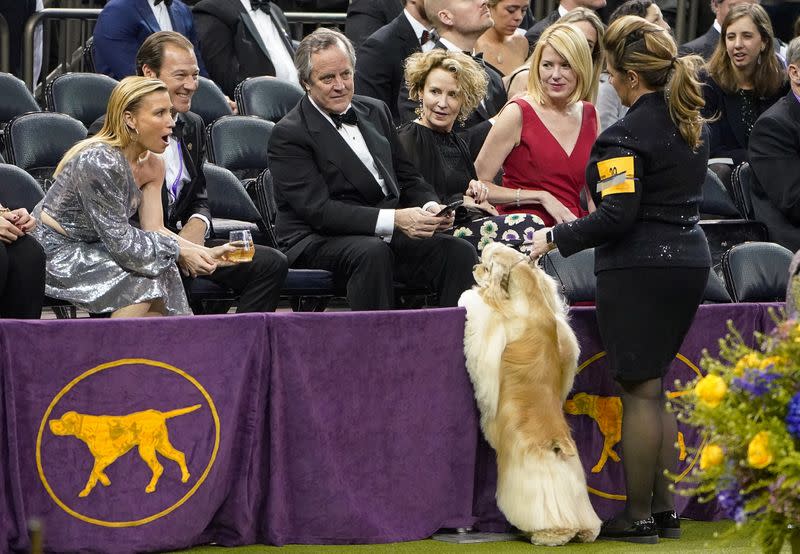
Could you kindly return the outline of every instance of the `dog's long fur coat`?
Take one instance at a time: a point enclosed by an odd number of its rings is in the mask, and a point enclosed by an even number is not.
[[[577,340],[567,321],[566,308],[557,291],[556,283],[522,254],[504,245],[494,243],[484,247],[481,262],[474,271],[477,286],[463,293],[458,304],[467,308],[465,336],[466,363],[474,388],[484,435],[497,454],[498,480],[496,497],[498,505],[510,523],[529,535],[532,544],[559,545],[574,540],[586,542],[596,539],[601,523],[589,501],[583,469],[562,408],[567,395],[572,388],[579,352]]]

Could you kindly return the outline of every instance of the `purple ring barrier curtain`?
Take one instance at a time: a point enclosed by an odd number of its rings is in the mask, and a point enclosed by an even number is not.
[[[508,526],[494,503],[495,457],[480,436],[475,405],[463,358],[463,309],[396,312],[250,315],[136,320],[0,321],[0,550],[27,551],[30,518],[41,520],[48,552],[117,552],[166,550],[213,542],[223,545],[307,543],[311,544],[368,543],[423,539],[441,527],[475,526],[484,530],[505,530]],[[582,345],[582,367],[567,405],[596,509],[602,518],[618,511],[624,491],[616,432],[620,417],[591,308],[575,308],[571,320]],[[730,318],[745,337],[773,326],[765,304],[702,306],[669,378],[690,379],[704,347],[714,352]],[[679,499],[682,514],[704,520],[718,517],[714,506]],[[698,445],[697,433],[684,429],[683,444]]]

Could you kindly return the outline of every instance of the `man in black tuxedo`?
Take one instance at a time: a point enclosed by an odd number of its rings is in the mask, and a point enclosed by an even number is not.
[[[247,77],[269,75],[298,85],[293,61],[294,49],[288,30],[288,23],[282,10],[275,4],[266,0],[201,0],[193,9],[196,32],[199,38],[203,58],[210,76],[228,96],[232,96],[236,85]]]
[[[455,306],[461,293],[473,284],[471,269],[478,259],[474,248],[466,241],[438,231],[452,227],[453,215],[436,215],[442,208],[432,187],[426,183],[405,156],[386,105],[379,100],[353,95],[354,49],[346,37],[337,31],[321,28],[302,39],[295,58],[299,79],[308,93],[275,127],[268,146],[276,193],[278,239],[293,267],[331,270],[339,281],[346,284],[348,302],[354,311],[393,308],[393,281],[435,289],[441,306]]]
[[[681,55],[696,54],[701,56],[707,61],[710,59],[720,39],[721,25],[731,8],[737,4],[746,3],[755,3],[757,0],[710,0],[711,11],[715,14],[715,19],[711,27],[702,35],[680,46],[679,51]]]
[[[486,0],[425,0],[425,10],[438,35],[433,47],[472,54],[477,40],[493,23]],[[455,130],[467,141],[472,159],[476,158],[491,127],[493,118],[507,102],[507,96],[501,75],[491,67],[485,64],[481,55],[474,58],[485,70],[488,78],[487,95],[463,124],[457,122]],[[406,122],[415,120],[417,104],[410,100],[407,86],[403,82],[398,99],[398,106],[401,121]]]
[[[404,5],[403,0],[352,0],[348,6],[345,27],[345,34],[352,42],[356,48],[360,48],[361,44],[376,31],[396,18],[402,12]]]
[[[789,44],[787,51],[788,74],[791,88],[790,92],[774,104],[759,117],[751,132],[748,146],[750,163],[757,181],[752,184],[751,196],[755,218],[767,226],[771,240],[784,246],[793,252],[800,250],[800,38],[795,38]]]
[[[424,9],[424,0],[406,0],[405,9],[389,23],[376,31],[359,47],[356,65],[355,82],[356,93],[384,101],[388,105],[394,121],[399,122],[398,98],[404,78],[404,64],[407,57],[416,52],[431,50],[434,46],[431,34],[432,28]]]
[[[208,205],[205,176],[203,170],[205,145],[203,120],[191,111],[191,99],[197,88],[198,66],[191,42],[177,32],[163,31],[152,34],[144,41],[136,56],[136,74],[161,79],[167,86],[177,119],[169,145],[163,154],[166,168],[165,186],[162,192],[165,226],[185,239],[195,243],[213,246],[226,241],[205,240],[211,228],[211,215]],[[182,273],[188,277],[202,276],[232,289],[240,295],[237,312],[275,311],[288,268],[285,256],[275,249],[257,245],[252,262],[225,266],[181,266]],[[102,120],[97,120],[90,130],[90,134],[102,127]]]
[[[583,7],[596,11],[606,6],[606,0],[561,0],[557,8],[546,17],[535,24],[525,33],[528,40],[531,51],[533,50],[539,38],[546,28],[558,21],[561,17],[573,9],[579,7]]]

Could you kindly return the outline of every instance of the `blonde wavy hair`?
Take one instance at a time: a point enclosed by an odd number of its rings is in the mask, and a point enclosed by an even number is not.
[[[592,25],[596,32],[597,36],[597,41],[591,50],[592,72],[589,96],[581,99],[590,102],[596,102],[599,86],[600,76],[604,66],[604,53],[603,44],[605,32],[605,26],[594,10],[582,7],[578,7],[573,9],[559,19],[556,23],[566,23],[570,24],[585,21]]]
[[[124,116],[126,112],[134,113],[138,110],[144,98],[153,93],[161,91],[168,92],[166,85],[161,80],[137,76],[125,77],[113,90],[108,102],[104,125],[96,135],[78,142],[66,152],[56,168],[54,175],[58,175],[68,161],[85,148],[93,144],[102,143],[122,149],[136,141],[136,136],[131,128],[125,123]]]
[[[549,46],[570,65],[576,76],[576,87],[568,100],[569,104],[591,97],[591,92],[593,69],[588,43],[583,33],[571,25],[558,22],[545,29],[538,41],[530,60],[527,91],[533,100],[541,104],[545,103],[546,95],[541,83],[539,69],[545,46]]]
[[[459,120],[463,122],[477,107],[486,96],[488,80],[486,73],[471,57],[460,52],[449,51],[441,49],[434,49],[425,53],[419,52],[408,57],[405,64],[405,78],[409,93],[409,98],[417,102],[421,102],[427,78],[431,71],[438,68],[448,71],[453,75],[459,86],[459,97],[461,104],[459,111]]]
[[[705,61],[699,56],[694,55],[677,57],[677,47],[670,33],[658,26],[640,17],[628,15],[617,19],[608,27],[605,37],[605,47],[608,64],[613,69],[620,72],[634,71],[649,88],[665,91],[671,118],[678,128],[685,141],[695,150],[702,144],[701,135],[705,121],[700,112],[705,103],[698,78],[698,70]]]

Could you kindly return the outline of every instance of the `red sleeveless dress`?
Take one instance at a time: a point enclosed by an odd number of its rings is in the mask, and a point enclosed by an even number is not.
[[[522,126],[520,144],[511,151],[504,162],[503,186],[510,189],[543,190],[549,192],[577,217],[585,216],[587,212],[580,207],[580,192],[586,185],[585,173],[591,150],[597,136],[597,116],[594,106],[588,102],[582,102],[583,108],[581,127],[576,144],[569,156],[543,123],[534,109],[526,100],[519,98],[512,101],[520,107],[522,114]],[[500,214],[519,213],[529,213],[539,216],[548,227],[555,223],[552,217],[541,205],[535,204],[522,205],[519,209],[513,204],[496,206]]]

